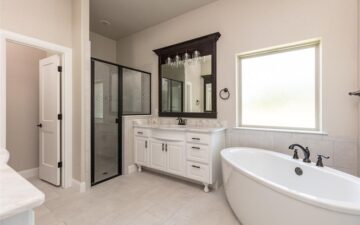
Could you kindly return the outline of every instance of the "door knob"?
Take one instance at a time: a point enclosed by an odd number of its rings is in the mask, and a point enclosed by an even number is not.
[[[41,123],[37,125],[37,127],[42,128],[42,124]]]

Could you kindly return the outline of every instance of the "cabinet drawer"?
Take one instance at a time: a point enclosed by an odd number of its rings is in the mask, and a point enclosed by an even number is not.
[[[195,180],[207,183],[209,183],[209,175],[210,173],[209,168],[207,165],[199,164],[201,163],[189,162],[188,160],[187,165],[187,177]]]
[[[195,133],[188,133],[187,136],[187,141],[190,142],[195,143],[210,144],[210,136],[209,134]]]
[[[190,160],[205,163],[209,163],[209,158],[210,154],[209,151],[210,151],[208,146],[188,143],[187,145],[187,149],[186,153],[187,155],[187,159]]]
[[[134,129],[134,133],[137,137],[138,136],[148,137],[149,135],[149,130],[140,128],[136,128]]]

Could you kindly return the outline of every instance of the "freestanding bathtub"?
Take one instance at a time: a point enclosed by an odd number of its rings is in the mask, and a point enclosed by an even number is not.
[[[223,177],[225,192],[230,205],[240,221],[244,225],[360,225],[360,179],[358,178],[327,167],[316,167],[314,163],[308,164],[284,154],[259,149],[249,148],[228,148],[221,151]],[[302,171],[302,175],[295,174],[295,168]]]

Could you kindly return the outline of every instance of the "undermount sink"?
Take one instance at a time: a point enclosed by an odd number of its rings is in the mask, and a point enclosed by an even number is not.
[[[186,125],[179,125],[169,124],[167,125],[159,125],[160,128],[188,128],[188,126]]]
[[[9,160],[9,152],[5,149],[1,148],[0,151],[0,164],[7,164]]]

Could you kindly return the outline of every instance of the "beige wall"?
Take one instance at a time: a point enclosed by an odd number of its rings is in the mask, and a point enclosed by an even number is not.
[[[358,82],[360,88],[360,0],[358,0]],[[360,131],[359,131],[358,148],[358,174],[360,177]],[[360,103],[359,105],[359,130],[360,130]]]
[[[72,30],[71,0],[0,0],[0,28],[37,38],[64,46],[71,47],[72,45],[71,28]]]
[[[91,56],[100,59],[111,62],[116,63],[116,41],[103,36],[93,32],[90,32],[91,50]]]
[[[157,56],[151,50],[219,31],[222,35],[218,42],[217,56],[218,92],[221,88],[228,87],[233,96],[227,101],[218,100],[218,119],[228,121],[229,127],[234,127],[236,119],[235,76],[235,54],[258,49],[320,37],[323,45],[322,53],[323,79],[323,115],[324,127],[328,135],[312,135],[249,131],[231,129],[228,133],[228,145],[240,146],[244,145],[267,148],[288,153],[287,146],[293,142],[299,142],[310,147],[314,155],[318,152],[329,154],[332,158],[327,163],[336,168],[353,173],[357,173],[357,147],[359,119],[358,108],[358,98],[348,97],[347,92],[358,89],[357,60],[358,48],[357,29],[359,25],[357,20],[357,0],[304,0],[300,1],[292,0],[274,0],[270,1],[260,0],[220,0],[213,3],[118,41],[117,50],[118,63],[152,72],[153,76],[152,82],[153,110],[158,108]]]
[[[84,105],[85,97],[83,94],[85,88],[90,88],[90,83],[87,83],[85,78],[90,76],[90,53],[88,53],[89,49],[89,0],[74,0],[72,3],[72,14],[73,20],[72,35],[73,57],[73,178],[84,183],[85,179],[86,165],[85,152],[87,145],[85,139],[86,139],[85,134],[86,129],[84,128],[86,119],[89,113],[82,117],[82,113],[84,113]],[[87,89],[89,93],[91,91]]]
[[[6,109],[7,116],[6,120],[7,124],[6,130],[7,134],[7,148],[11,154],[9,165],[17,171],[20,171],[39,167],[39,140],[38,129],[36,125],[39,121],[39,60],[47,57],[47,53],[41,50],[17,44],[8,41],[6,47],[7,67],[6,75],[7,91],[7,111]]]

